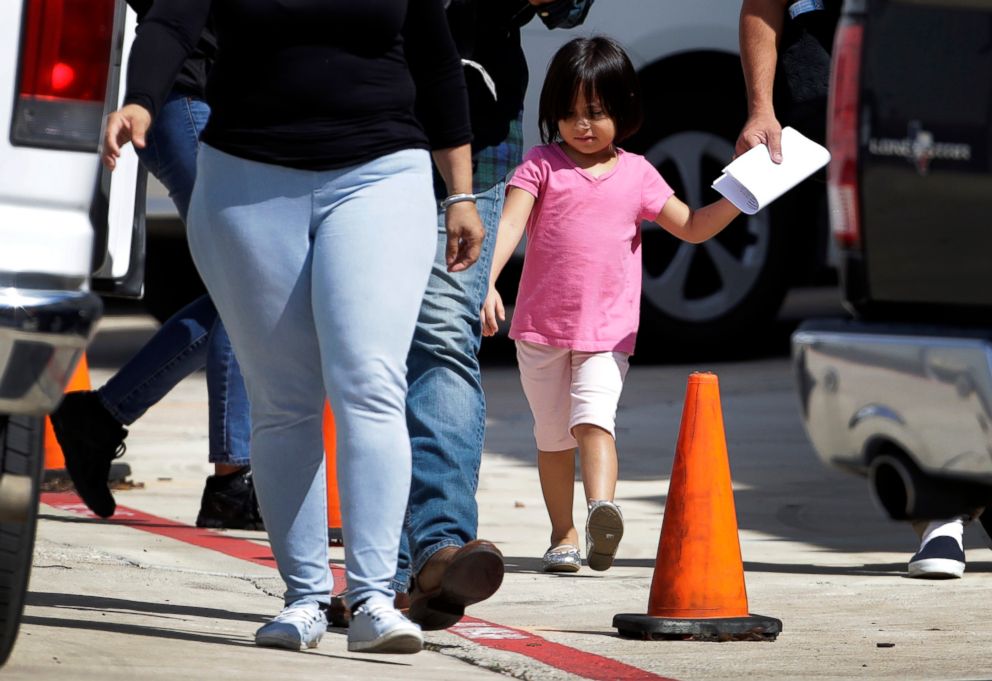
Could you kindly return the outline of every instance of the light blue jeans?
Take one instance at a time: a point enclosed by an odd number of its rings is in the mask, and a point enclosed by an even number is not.
[[[477,208],[486,230],[479,259],[471,268],[457,273],[448,273],[445,261],[446,236],[444,212],[437,214],[437,252],[408,359],[407,421],[413,449],[413,473],[407,517],[393,589],[407,592],[411,573],[415,575],[438,550],[448,546],[459,547],[476,538],[478,522],[478,505],[475,497],[485,433],[486,406],[477,354],[481,339],[480,311],[486,295],[497,230],[505,196],[505,180],[478,195]]]
[[[306,171],[241,159],[202,145],[188,231],[193,258],[227,328],[244,371],[251,405],[251,457],[261,510],[286,591],[286,604],[304,600],[328,603],[333,583],[329,569],[322,413],[326,393],[336,419],[338,480],[344,539],[349,605],[368,599],[392,599],[398,548],[410,483],[411,451],[405,416],[406,361],[436,246],[430,157],[425,150],[400,151],[358,166],[326,171]]]
[[[249,462],[250,431],[248,398],[238,364],[226,332],[209,297],[204,294],[167,320],[144,346],[97,391],[100,401],[116,419],[127,426],[133,423],[189,375],[206,367],[209,411],[209,463],[247,466]],[[196,174],[196,162],[200,133],[207,123],[210,111],[206,102],[180,94],[171,94],[147,136],[147,146],[136,151],[143,166],[167,188],[181,218],[185,223]]]

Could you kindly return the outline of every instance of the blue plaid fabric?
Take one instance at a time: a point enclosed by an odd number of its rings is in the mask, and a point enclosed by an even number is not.
[[[486,191],[513,171],[522,160],[523,150],[522,116],[511,122],[507,138],[500,144],[482,149],[473,157],[473,193],[479,193]]]

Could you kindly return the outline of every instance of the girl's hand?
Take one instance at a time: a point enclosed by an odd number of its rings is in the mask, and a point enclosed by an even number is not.
[[[497,319],[500,321],[505,321],[505,310],[500,296],[494,287],[490,287],[480,314],[482,325],[482,335],[487,337],[495,335],[498,330],[498,324]]]
[[[129,142],[133,143],[136,148],[144,148],[146,144],[146,134],[151,124],[151,115],[148,110],[138,104],[129,104],[116,111],[112,112],[108,115],[102,144],[101,159],[104,165],[111,170],[115,168],[117,160],[120,156],[121,148]]]

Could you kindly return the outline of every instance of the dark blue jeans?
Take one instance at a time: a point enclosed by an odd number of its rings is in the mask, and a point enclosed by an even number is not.
[[[448,546],[459,547],[476,538],[479,511],[475,497],[485,434],[486,407],[477,354],[481,343],[480,311],[488,289],[489,275],[506,186],[502,180],[478,196],[477,207],[486,231],[479,259],[470,269],[456,273],[447,272],[445,261],[446,237],[443,212],[438,217],[438,239],[436,256],[407,362],[407,423],[413,451],[412,480],[404,534],[401,543],[397,572],[392,585],[395,591],[407,592],[411,574],[416,574],[437,551]]]
[[[104,406],[123,424],[128,425],[136,421],[184,378],[206,366],[209,409],[209,461],[215,464],[246,465],[249,461],[250,421],[248,399],[242,376],[227,334],[209,297],[204,294],[167,320],[156,333],[98,392]],[[144,167],[166,187],[185,223],[195,178],[199,136],[209,117],[209,108],[204,101],[173,93],[167,100],[147,137],[147,147],[136,150]]]

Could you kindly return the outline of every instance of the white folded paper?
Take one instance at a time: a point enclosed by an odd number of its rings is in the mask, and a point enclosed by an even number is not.
[[[725,167],[722,174],[711,186],[746,214],[754,214],[829,162],[830,154],[826,148],[807,138],[790,126],[782,129],[781,143],[783,157],[782,164],[772,162],[766,145],[759,145],[750,149]]]

